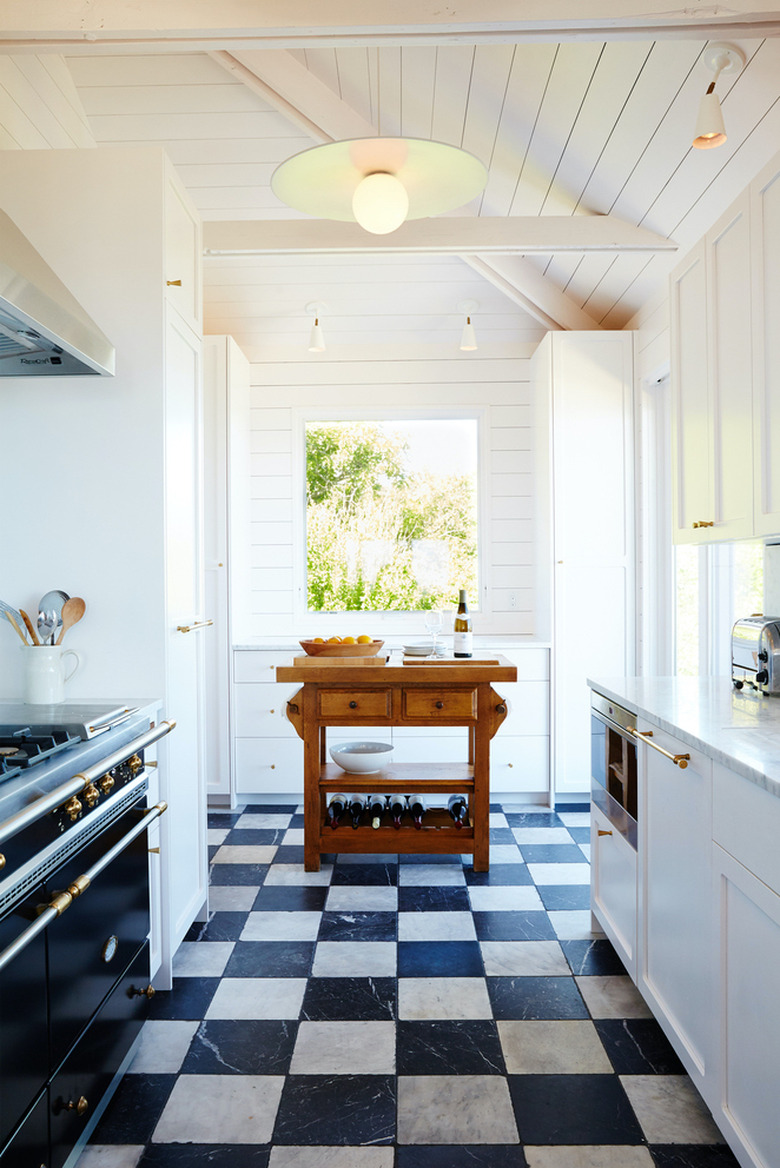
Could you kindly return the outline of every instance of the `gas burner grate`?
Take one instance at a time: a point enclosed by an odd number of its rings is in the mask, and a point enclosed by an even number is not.
[[[23,770],[79,743],[80,739],[65,730],[57,730],[44,734],[34,734],[29,726],[12,731],[5,727],[0,730],[0,782],[17,777]]]

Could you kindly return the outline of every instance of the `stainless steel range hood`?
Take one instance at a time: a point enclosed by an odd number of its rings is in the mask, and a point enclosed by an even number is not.
[[[113,376],[115,371],[115,349],[11,219],[0,210],[0,377],[84,375]]]

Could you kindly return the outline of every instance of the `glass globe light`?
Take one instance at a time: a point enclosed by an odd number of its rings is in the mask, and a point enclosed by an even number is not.
[[[397,229],[406,219],[409,209],[409,200],[407,192],[401,181],[389,173],[377,172],[365,176],[356,187],[352,199],[352,209],[355,219],[361,227],[373,234],[387,234]]]

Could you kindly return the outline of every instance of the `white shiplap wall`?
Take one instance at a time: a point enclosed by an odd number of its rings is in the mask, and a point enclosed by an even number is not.
[[[300,454],[295,448],[299,411],[371,409],[438,412],[480,410],[483,418],[482,454],[486,461],[486,491],[482,501],[482,518],[487,536],[483,578],[483,603],[474,621],[476,633],[532,636],[536,633],[534,584],[535,552],[533,517],[533,440],[529,352],[518,347],[518,356],[461,360],[386,359],[380,360],[271,361],[252,365],[251,581],[252,595],[252,627],[246,631],[249,637],[288,637],[300,632],[302,611],[296,611],[295,542],[303,540],[302,523],[304,499]],[[404,632],[403,622],[387,613],[380,632]]]
[[[96,144],[73,79],[62,57],[57,55],[0,56],[0,149],[31,149],[92,147]]]

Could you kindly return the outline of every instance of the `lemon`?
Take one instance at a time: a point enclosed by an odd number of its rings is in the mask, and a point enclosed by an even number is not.
[[[372,643],[373,638],[369,636],[365,635],[360,635],[357,639],[357,644],[368,644]]]
[[[327,639],[327,644],[333,644],[342,643],[342,639],[338,636],[333,636]]]
[[[351,636],[347,636],[342,639],[342,643],[351,645],[356,643],[355,638]]]
[[[315,637],[314,639],[313,637],[312,643],[317,644],[323,644],[324,642],[323,638],[319,637]]]

